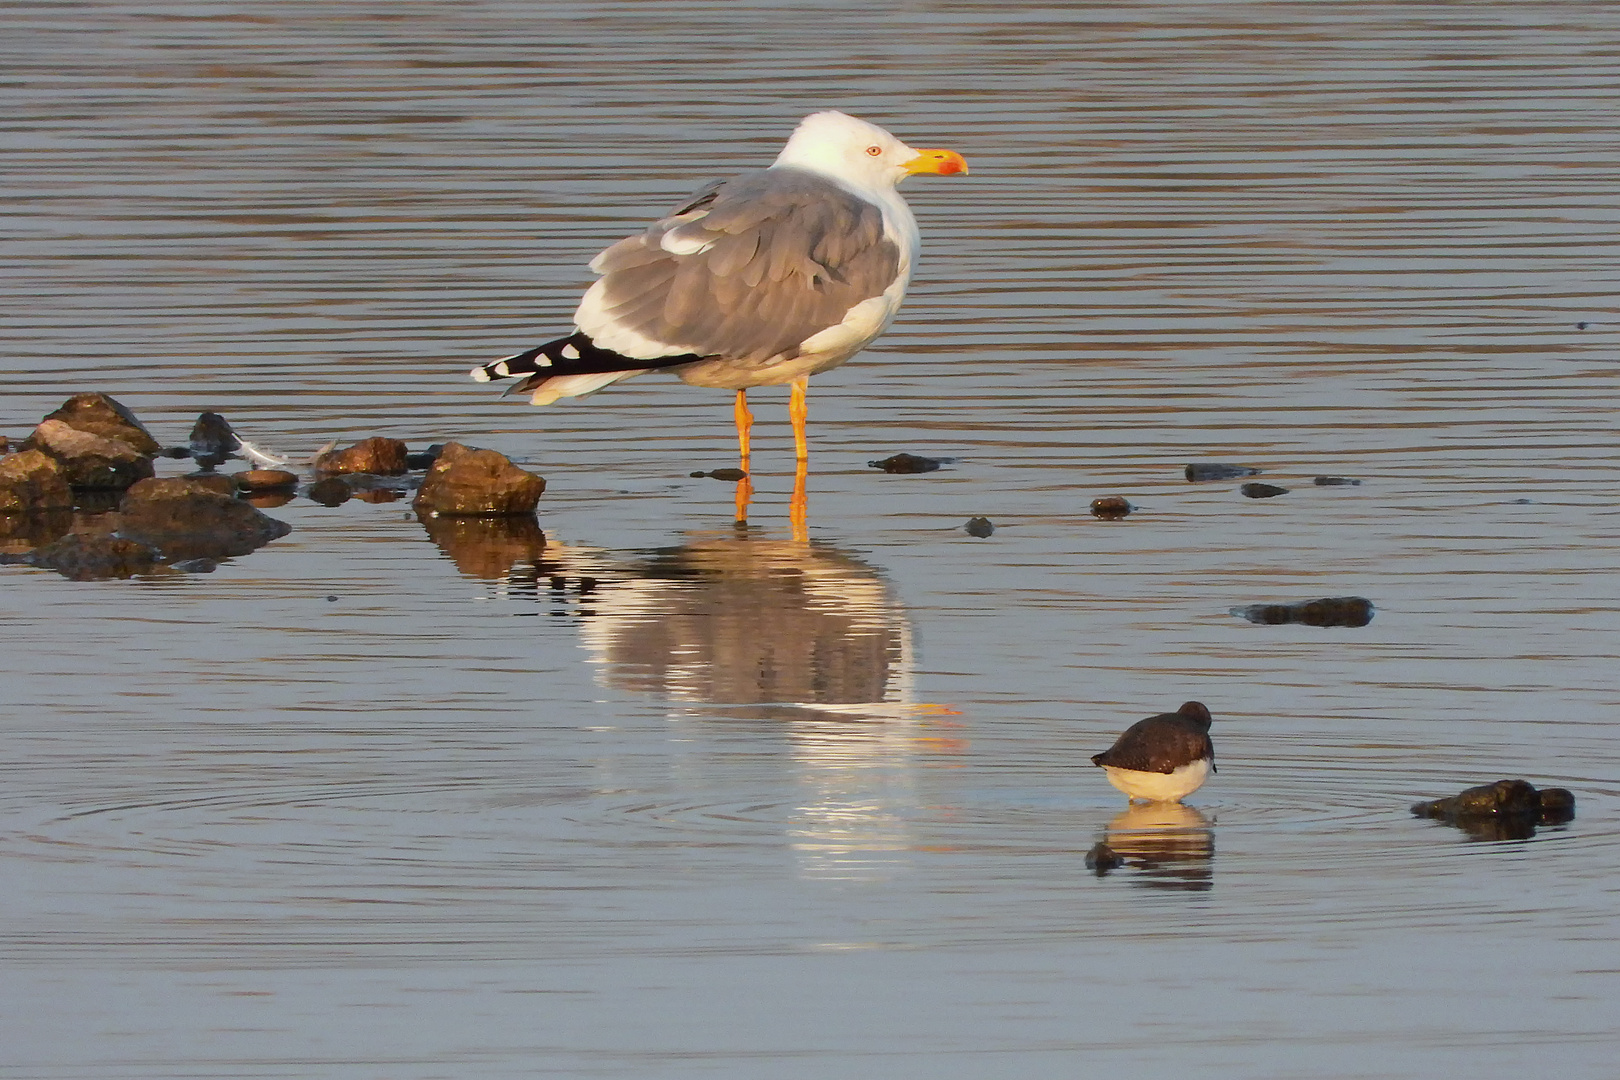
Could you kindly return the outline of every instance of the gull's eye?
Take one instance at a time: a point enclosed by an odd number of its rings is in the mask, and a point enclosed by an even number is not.
[[[883,151],[882,147],[878,145],[871,145],[866,148],[866,153],[870,156],[876,157],[881,155]]]

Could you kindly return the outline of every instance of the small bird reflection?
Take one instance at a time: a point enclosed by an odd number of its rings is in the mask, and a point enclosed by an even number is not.
[[[1214,855],[1213,823],[1196,808],[1173,802],[1134,803],[1108,823],[1102,840],[1088,861],[1096,864],[1099,877],[1115,868],[1127,868],[1137,871],[1130,879],[1143,887],[1204,892],[1212,888],[1212,863]]]

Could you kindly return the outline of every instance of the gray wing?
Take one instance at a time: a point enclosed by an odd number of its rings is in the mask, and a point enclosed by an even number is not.
[[[617,325],[692,353],[760,363],[775,357],[796,355],[800,342],[843,320],[850,307],[883,293],[898,274],[899,250],[885,235],[880,208],[828,180],[802,170],[779,168],[752,172],[711,185],[642,234],[625,239],[602,252],[592,264],[601,275],[603,313]]]

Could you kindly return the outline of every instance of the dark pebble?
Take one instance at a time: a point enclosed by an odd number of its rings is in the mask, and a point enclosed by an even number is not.
[[[724,481],[740,481],[747,478],[748,473],[738,468],[721,468],[708,471],[695,471],[690,474],[693,478],[712,478]]]
[[[305,492],[307,498],[323,506],[335,507],[349,500],[352,496],[352,489],[340,477],[329,477],[313,483]]]
[[[1207,463],[1209,464],[1189,464],[1185,466],[1185,477],[1188,481],[1195,482],[1223,480],[1258,475],[1263,471],[1257,468],[1235,465]]]
[[[1116,520],[1126,517],[1135,509],[1125,498],[1117,496],[1095,498],[1090,505],[1090,510],[1093,515],[1103,520]]]
[[[1239,489],[1242,495],[1248,498],[1255,499],[1269,498],[1288,493],[1289,489],[1266,483],[1252,482],[1242,485]]]
[[[876,468],[891,474],[905,474],[935,471],[943,464],[953,459],[946,458],[931,458],[902,452],[885,459],[868,461],[869,467]]]
[[[1361,485],[1361,480],[1353,478],[1334,476],[1316,476],[1313,481],[1316,486],[1357,486]]]
[[[995,525],[985,516],[970,518],[964,526],[965,530],[969,535],[980,538],[990,537],[995,532]]]
[[[1369,600],[1359,597],[1340,597],[1319,599],[1292,604],[1255,604],[1231,609],[1231,614],[1257,624],[1268,625],[1298,624],[1325,627],[1359,627],[1367,625],[1373,620],[1374,606]]]
[[[1124,865],[1124,860],[1106,842],[1099,842],[1085,855],[1085,866],[1101,876],[1112,870]]]
[[[430,468],[443,451],[443,444],[432,444],[423,451],[411,452],[406,455],[406,466],[409,471],[421,471]]]
[[[1584,330],[1588,328],[1589,323],[1583,321],[1575,324],[1576,329],[1580,330]]]

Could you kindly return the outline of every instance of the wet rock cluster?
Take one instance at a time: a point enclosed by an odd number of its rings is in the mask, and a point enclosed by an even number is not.
[[[1410,809],[1415,816],[1439,820],[1462,829],[1477,839],[1527,839],[1534,836],[1537,826],[1561,825],[1573,819],[1575,812],[1575,796],[1564,788],[1537,789],[1526,780],[1504,780],[1469,788],[1456,795],[1413,805]]]
[[[261,512],[295,499],[303,481],[282,462],[243,441],[219,413],[202,413],[184,446],[164,448],[128,409],[104,393],[77,394],[43,420],[26,439],[0,444],[0,560],[51,569],[73,579],[123,578],[145,573],[212,570],[219,560],[245,555],[290,532],[292,527]],[[413,454],[399,439],[371,438],[342,449],[329,448],[315,457],[304,496],[321,505],[336,506],[352,498],[388,503],[415,491],[413,507],[433,538],[459,562],[482,568],[490,548],[496,559],[538,551],[545,541],[533,514],[546,482],[495,452],[451,442]],[[189,458],[198,468],[187,476],[157,477],[157,460]],[[439,519],[496,519],[504,524],[484,528],[435,526]],[[258,466],[229,475],[213,471],[232,457],[245,457]]]

